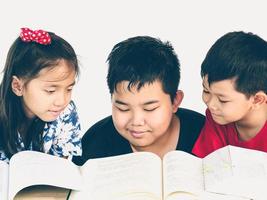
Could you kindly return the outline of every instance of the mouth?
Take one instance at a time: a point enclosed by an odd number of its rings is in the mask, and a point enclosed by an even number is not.
[[[217,123],[221,125],[225,124],[225,121],[223,116],[218,114],[215,114],[211,113],[212,117],[213,120]]]
[[[63,110],[63,109],[59,110],[49,110],[50,113],[54,116],[59,116],[60,114]]]
[[[219,114],[211,113],[212,117],[220,117],[220,115]]]
[[[139,138],[143,137],[143,136],[146,132],[147,131],[142,131],[128,130],[131,136],[135,138]]]

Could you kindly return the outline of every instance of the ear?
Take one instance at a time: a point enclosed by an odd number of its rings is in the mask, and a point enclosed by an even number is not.
[[[18,96],[22,96],[23,92],[23,81],[16,76],[12,76],[12,80],[11,84],[12,90],[14,93],[15,94]]]
[[[176,95],[173,101],[173,113],[177,112],[178,109],[183,99],[184,95],[183,91],[179,90],[177,90]]]
[[[262,91],[258,92],[253,96],[253,101],[252,101],[254,108],[256,108],[262,105],[267,103],[267,95]]]

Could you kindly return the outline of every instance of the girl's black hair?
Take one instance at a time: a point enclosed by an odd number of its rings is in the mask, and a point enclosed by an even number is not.
[[[39,44],[35,42],[23,42],[19,36],[10,47],[7,57],[3,73],[3,78],[0,87],[0,139],[1,141],[0,146],[9,158],[14,154],[19,151],[18,136],[18,130],[22,123],[25,123],[26,118],[23,108],[22,99],[13,93],[11,84],[13,76],[26,80],[26,84],[38,76],[39,73],[42,69],[56,66],[61,60],[65,60],[75,71],[77,76],[79,73],[79,68],[76,53],[70,44],[62,38],[51,32],[48,32],[51,38],[51,44],[45,45]],[[28,148],[31,144],[34,150],[39,151],[43,151],[43,143],[42,138],[45,122],[38,118],[35,118],[30,125],[26,133],[25,148]]]

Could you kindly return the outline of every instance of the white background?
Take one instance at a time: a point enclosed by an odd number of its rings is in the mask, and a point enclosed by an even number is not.
[[[217,39],[229,31],[239,31],[252,32],[267,40],[267,3],[259,0],[248,1],[242,0],[225,0],[221,1],[215,0],[127,0],[74,0],[12,0],[6,1],[0,0],[0,68],[2,72],[8,49],[19,34],[21,27],[28,27],[34,29],[42,29],[54,32],[68,41],[74,48],[79,58],[81,69],[81,75],[73,93],[73,98],[77,105],[82,125],[83,133],[97,121],[111,113],[111,102],[106,82],[107,68],[106,59],[113,46],[117,43],[130,37],[141,35],[147,35],[170,41],[179,57],[181,65],[181,80],[179,88],[184,91],[185,95],[182,106],[204,113],[205,107],[201,99],[202,90],[200,72],[200,66],[208,50]]]

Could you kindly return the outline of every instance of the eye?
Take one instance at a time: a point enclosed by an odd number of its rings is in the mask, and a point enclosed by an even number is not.
[[[124,109],[117,107],[116,107],[119,111],[124,112],[126,112],[130,110],[128,109]]]
[[[157,109],[159,107],[153,107],[155,108],[151,108],[147,109],[149,108],[143,110],[146,110],[144,111],[151,112]]]
[[[54,90],[45,90],[45,92],[49,94],[52,94],[56,91]]]
[[[73,90],[73,87],[69,88],[67,88],[67,91],[70,92]]]
[[[224,104],[225,103],[229,102],[230,101],[220,100],[219,98],[219,102]]]
[[[209,91],[204,89],[203,88],[203,93],[208,94],[209,94]]]

